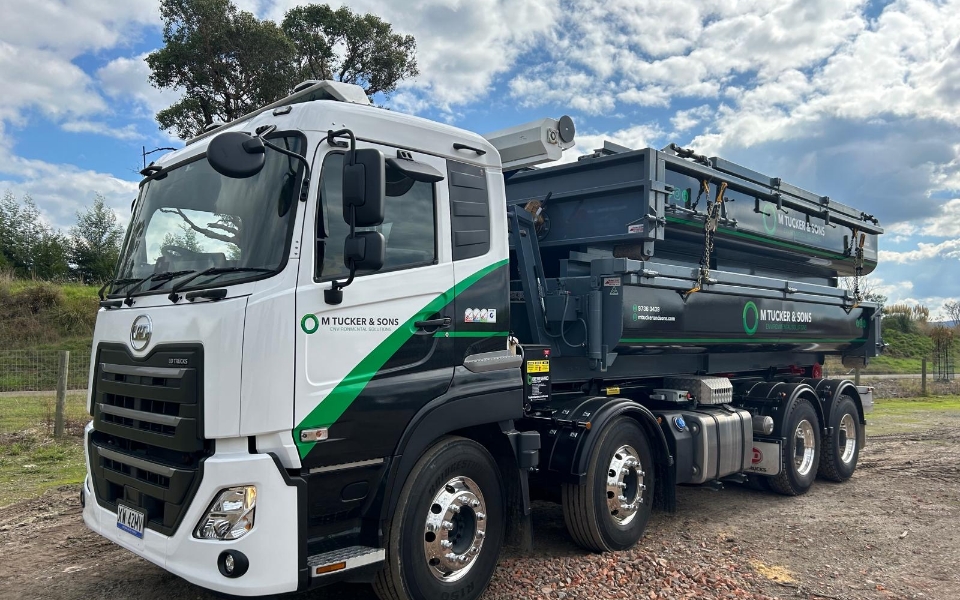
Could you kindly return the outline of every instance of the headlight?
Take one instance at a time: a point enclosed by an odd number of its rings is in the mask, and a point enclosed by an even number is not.
[[[257,491],[255,486],[244,486],[225,489],[220,492],[195,529],[194,537],[201,539],[226,540],[235,540],[240,538],[253,528],[254,523]]]

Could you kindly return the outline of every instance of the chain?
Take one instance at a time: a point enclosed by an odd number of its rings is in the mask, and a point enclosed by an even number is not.
[[[704,223],[704,251],[700,263],[696,286],[682,294],[685,300],[689,295],[701,291],[704,279],[709,279],[710,271],[710,260],[714,247],[714,239],[722,206],[724,201],[724,194],[727,187],[726,181],[721,183],[718,190],[716,201],[711,204],[709,200],[709,184],[705,179],[702,183],[702,190],[706,192],[708,204],[706,217]]]
[[[864,254],[865,234],[859,232],[854,228],[851,243],[851,249],[854,259],[855,272],[854,279],[854,303],[852,308],[857,308],[863,300],[863,297],[860,288],[860,280],[863,274]],[[859,235],[859,244],[858,241],[858,233]]]
[[[698,194],[691,208],[694,211],[696,211],[700,200],[705,192],[709,203],[709,184],[707,180],[702,180],[701,185],[699,189]]]

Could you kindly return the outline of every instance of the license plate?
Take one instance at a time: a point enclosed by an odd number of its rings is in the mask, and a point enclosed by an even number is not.
[[[117,527],[122,530],[140,539],[143,539],[145,522],[145,513],[124,505],[118,505],[117,516]]]

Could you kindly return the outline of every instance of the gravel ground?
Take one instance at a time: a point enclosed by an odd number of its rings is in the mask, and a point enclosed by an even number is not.
[[[960,413],[914,414],[927,427],[893,435],[871,436],[853,480],[841,485],[818,481],[809,494],[793,499],[731,486],[718,493],[705,488],[680,488],[678,514],[654,513],[642,544],[630,551],[600,555],[586,553],[575,546],[565,532],[561,508],[548,502],[534,505],[535,552],[525,557],[508,550],[484,599],[700,598],[913,599],[953,600],[960,597],[960,537],[955,530],[960,513]],[[43,498],[0,508],[0,598],[60,598],[74,600],[168,600],[172,598],[210,599],[214,596],[167,573],[87,531],[81,523],[77,490],[71,487],[48,492]],[[341,585],[290,599],[320,598],[362,600],[375,598],[366,586]]]

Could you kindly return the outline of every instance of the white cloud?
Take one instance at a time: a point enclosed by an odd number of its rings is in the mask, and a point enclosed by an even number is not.
[[[159,3],[139,0],[44,0],[0,0],[0,39],[15,46],[45,49],[69,60],[84,52],[95,51],[113,47],[130,41],[131,26],[152,23],[159,25]]]
[[[955,259],[959,262],[956,268],[960,270],[960,239],[953,239],[938,243],[918,243],[915,250],[901,252],[881,250],[879,252],[879,258],[881,262],[889,262],[903,264],[938,258]]]
[[[109,96],[115,98],[130,98],[142,106],[148,114],[144,115],[152,119],[155,113],[177,101],[182,96],[178,90],[160,90],[154,87],[149,81],[150,69],[145,60],[148,53],[144,53],[133,57],[120,57],[111,61],[96,71],[96,78],[102,90]]]
[[[676,132],[684,132],[696,126],[712,115],[714,111],[710,105],[706,104],[695,108],[686,110],[678,111],[670,121]]]
[[[504,0],[411,0],[387,3],[377,0],[355,0],[348,3],[341,0],[329,3],[335,7],[346,3],[355,12],[376,14],[393,25],[395,32],[414,35],[417,41],[417,59],[421,76],[402,84],[398,96],[398,107],[407,109],[424,105],[410,99],[410,93],[428,99],[429,106],[450,111],[452,107],[478,101],[486,97],[496,76],[510,70],[523,51],[539,47],[547,33],[551,32],[560,14],[559,0],[526,0],[519,2]],[[280,22],[286,9],[308,3],[301,0],[279,0],[257,12]]]
[[[135,125],[129,124],[121,127],[113,126],[101,121],[77,120],[64,122],[61,127],[64,131],[75,133],[92,133],[122,140],[128,140],[139,139],[143,137],[138,131]]]
[[[47,50],[15,46],[5,42],[0,42],[0,97],[0,120],[22,122],[25,110],[36,109],[49,118],[59,119],[68,116],[76,116],[94,114],[105,109],[105,104],[92,86],[92,80],[78,67]]]

